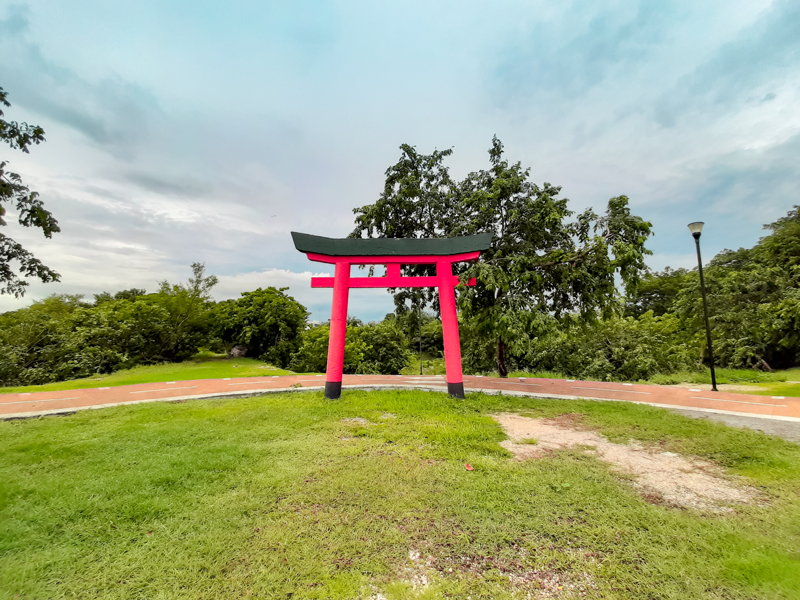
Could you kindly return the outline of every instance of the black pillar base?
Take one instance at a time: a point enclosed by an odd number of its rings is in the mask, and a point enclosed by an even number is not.
[[[326,381],[325,388],[325,398],[330,399],[339,399],[341,395],[342,383],[341,381],[335,382]]]
[[[455,398],[461,399],[465,398],[463,382],[455,383],[447,383],[449,395]]]

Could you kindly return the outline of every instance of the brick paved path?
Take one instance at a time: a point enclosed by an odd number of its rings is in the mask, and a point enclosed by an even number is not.
[[[477,391],[554,398],[579,398],[627,401],[669,408],[693,409],[706,412],[800,422],[800,398],[760,396],[708,391],[708,385],[690,389],[665,386],[549,379],[499,378],[464,376],[465,389],[468,393]],[[296,385],[308,389],[323,389],[325,376],[293,376],[240,378],[182,381],[51,392],[0,394],[0,419],[19,418],[76,412],[76,410],[146,402],[218,397],[232,397],[279,391],[294,391]],[[411,388],[446,391],[445,376],[410,376],[344,375],[343,387],[364,389]]]

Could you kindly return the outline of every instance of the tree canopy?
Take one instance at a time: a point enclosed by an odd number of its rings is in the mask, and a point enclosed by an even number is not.
[[[285,293],[288,288],[267,287],[266,289],[259,288],[255,291],[242,293],[240,299],[223,301],[217,304],[213,311],[214,328],[224,343],[245,345],[251,355],[260,357],[265,360],[282,367],[286,367],[300,345],[299,335],[304,331],[309,313],[304,306]]]
[[[725,250],[716,255],[705,270],[706,286],[708,294],[710,319],[714,335],[714,353],[722,364],[740,367],[758,367],[766,369],[791,366],[797,361],[800,344],[800,206],[795,206],[786,216],[763,227],[771,232],[750,249]],[[694,271],[686,276],[686,281],[676,296],[671,310],[686,321],[695,330],[703,330],[700,286],[698,273]]]
[[[0,160],[0,226],[7,226],[5,203],[12,204],[18,215],[18,221],[21,226],[39,228],[47,239],[60,230],[58,223],[39,198],[39,194],[22,183],[22,179],[18,174],[7,170],[8,161]],[[60,275],[45,265],[18,242],[0,232],[0,294],[12,294],[17,297],[24,295],[25,289],[30,283],[19,277],[35,277],[46,283],[60,280]],[[29,153],[29,147],[45,141],[44,131],[41,127],[2,119],[4,113],[0,107],[0,139],[14,149]],[[10,107],[6,92],[0,86],[0,106]],[[17,274],[12,266],[12,261],[18,262]]]
[[[504,160],[502,143],[495,137],[489,152],[490,169],[471,172],[461,183],[452,179],[443,161],[453,152],[449,150],[423,155],[410,145],[401,145],[401,159],[387,170],[384,190],[376,203],[355,209],[356,225],[351,237],[445,237],[490,232],[494,234],[492,247],[475,263],[456,267],[463,280],[475,276],[478,285],[462,290],[458,298],[463,317],[471,322],[475,332],[495,341],[497,367],[502,377],[507,375],[506,354],[509,349],[519,352],[539,326],[542,315],[576,314],[587,320],[617,308],[616,277],[633,290],[645,272],[644,256],[650,253],[644,246],[651,233],[651,224],[630,213],[627,196],[611,198],[603,216],[589,209],[576,216],[568,207],[568,199],[559,197],[560,188],[545,182],[541,187],[530,180],[530,170]],[[407,301],[437,303],[434,289],[424,290],[392,290],[398,310],[405,310]],[[404,266],[409,275],[432,274],[432,266]]]

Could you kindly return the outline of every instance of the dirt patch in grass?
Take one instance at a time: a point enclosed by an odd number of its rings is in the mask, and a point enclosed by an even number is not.
[[[575,572],[554,567],[533,569],[522,560],[498,560],[491,556],[466,555],[457,557],[447,563],[438,566],[439,572],[452,577],[454,573],[457,578],[473,578],[497,577],[508,580],[510,587],[516,590],[527,592],[526,598],[545,599],[571,597],[578,595],[586,595],[587,591],[597,588],[589,572]],[[525,557],[522,549],[520,558]]]
[[[365,418],[361,417],[354,417],[352,418],[345,418],[341,419],[341,422],[346,424],[355,425],[367,426],[371,424],[370,421]]]
[[[591,574],[584,570],[574,572],[552,565],[536,569],[527,564],[527,551],[519,546],[514,546],[518,556],[505,556],[466,554],[438,558],[417,550],[409,550],[408,563],[395,573],[415,597],[423,595],[432,587],[441,592],[440,585],[447,581],[457,581],[469,584],[482,580],[498,581],[506,580],[513,590],[524,593],[526,598],[536,600],[570,598],[587,595],[589,591],[598,589]],[[369,600],[387,600],[387,596],[373,588],[375,592]],[[574,550],[552,547],[548,550],[556,550],[564,554],[572,554]]]
[[[535,419],[513,414],[492,415],[511,438],[500,445],[512,452],[517,460],[537,459],[553,451],[586,446],[585,452],[611,464],[617,472],[633,477],[634,486],[648,502],[687,508],[718,511],[731,510],[729,505],[755,502],[759,497],[759,491],[727,475],[722,468],[711,462],[643,446],[633,442],[627,445],[612,443],[601,435],[583,425],[581,415],[566,414],[554,419]],[[533,445],[519,442],[535,437],[537,444]]]

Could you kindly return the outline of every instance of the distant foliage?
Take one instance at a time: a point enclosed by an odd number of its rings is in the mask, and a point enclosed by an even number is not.
[[[402,331],[393,320],[385,320],[380,323],[370,323],[354,329],[353,333],[363,345],[363,360],[356,368],[356,373],[391,374],[398,374],[407,365],[410,358],[410,353],[408,349],[408,342]]]
[[[195,263],[188,285],[162,282],[158,293],[146,294],[144,290],[129,290],[115,294],[98,294],[94,304],[84,302],[80,296],[53,295],[26,308],[0,315],[0,385],[30,385],[91,376],[96,373],[108,373],[135,365],[184,360],[194,355],[208,338],[209,324],[210,290],[216,283],[216,276],[205,276],[203,264]]]
[[[670,312],[678,295],[690,279],[690,272],[686,269],[679,269],[673,270],[666,266],[665,271],[645,274],[639,283],[636,291],[627,298],[624,311],[627,316],[639,317],[649,311],[656,316],[660,316]]]
[[[421,344],[423,352],[435,357],[443,356],[444,345],[443,340],[443,333],[441,321],[432,314],[422,310],[408,310],[404,308],[398,314],[392,313],[387,314],[384,321],[392,321],[400,330],[409,343],[412,353],[418,352]]]
[[[763,238],[751,249],[726,250],[715,256],[704,270],[708,295],[710,318],[714,333],[714,352],[719,365],[735,368],[759,368],[767,370],[792,366],[800,362],[800,207],[796,207],[784,217],[764,227],[772,234]],[[675,314],[685,320],[693,331],[702,331],[702,305],[698,273],[692,272],[686,278],[672,308]],[[703,346],[703,355],[708,355]]]
[[[309,328],[302,334],[300,347],[289,364],[289,369],[295,372],[326,372],[327,358],[330,329],[329,324]],[[347,326],[344,362],[344,373],[354,374],[364,359],[365,345],[355,333],[356,326]]]
[[[348,374],[397,374],[407,365],[410,358],[407,340],[394,318],[387,318],[383,322],[366,324],[354,319],[349,321],[346,334],[345,352],[343,371]],[[329,324],[309,328],[302,336],[302,344],[290,363],[289,368],[296,372],[325,372],[327,365],[328,344],[330,333]]]
[[[164,308],[168,312],[170,325],[168,338],[161,352],[161,361],[173,362],[185,360],[195,354],[200,346],[206,342],[211,327],[210,316],[210,309],[214,304],[211,298],[211,290],[218,282],[217,277],[213,275],[206,276],[204,263],[193,263],[191,267],[194,275],[188,279],[188,284],[171,284],[166,281],[159,282],[159,292],[141,297],[144,302]]]
[[[648,379],[657,374],[669,374],[679,371],[695,369],[698,365],[697,340],[685,327],[679,318],[671,314],[655,316],[650,311],[638,318],[628,317],[615,317],[584,325],[574,320],[552,329],[550,333],[534,340],[526,353],[518,358],[517,367],[522,370],[559,372],[577,379],[607,381],[620,379],[634,381]]]
[[[285,368],[301,345],[300,335],[306,327],[308,313],[304,306],[285,293],[288,288],[269,287],[241,294],[241,298],[218,303],[212,312],[215,334],[229,346],[238,344],[246,346],[250,355]]]
[[[0,316],[0,379],[3,385],[25,385],[51,382],[90,376],[96,373],[108,373],[135,365],[162,362],[170,352],[174,339],[168,310],[156,304],[142,301],[109,301],[96,306],[87,305],[76,296],[52,296],[27,308]]]
[[[422,351],[427,353],[432,356],[439,357],[443,356],[444,350],[443,329],[441,321],[432,318],[422,326],[421,333],[421,341]]]

